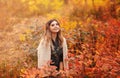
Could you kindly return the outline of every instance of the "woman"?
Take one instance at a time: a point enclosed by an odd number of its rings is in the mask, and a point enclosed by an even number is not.
[[[66,39],[62,36],[59,22],[55,19],[53,19],[51,20],[46,23],[45,30],[43,37],[42,37],[39,45],[37,49],[38,51],[38,68],[40,68],[45,65],[47,65],[45,64],[51,60],[53,62],[49,64],[52,65],[53,65],[57,67],[56,71],[57,70],[63,70],[68,69],[68,63],[66,59],[68,58],[67,53],[68,55],[67,50],[67,46]]]

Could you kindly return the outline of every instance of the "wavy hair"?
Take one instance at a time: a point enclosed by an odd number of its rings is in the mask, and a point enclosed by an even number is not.
[[[60,23],[55,19],[52,19],[50,20],[46,23],[44,32],[43,36],[45,41],[46,41],[46,45],[47,47],[48,43],[50,43],[50,45],[54,46],[51,44],[52,38],[52,32],[50,30],[50,24],[54,21],[56,21],[59,25],[60,27]],[[58,33],[57,31],[57,37],[60,47],[64,47],[62,46],[63,44],[63,36],[61,32],[61,28]]]

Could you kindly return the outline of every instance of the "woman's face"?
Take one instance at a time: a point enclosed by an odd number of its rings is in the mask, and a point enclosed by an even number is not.
[[[60,27],[57,21],[53,21],[50,25],[50,30],[52,33],[56,33],[59,32],[60,28]]]

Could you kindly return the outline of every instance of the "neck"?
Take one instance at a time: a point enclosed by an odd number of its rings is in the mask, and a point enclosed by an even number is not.
[[[57,38],[57,33],[52,33],[52,38],[55,42],[56,36]]]

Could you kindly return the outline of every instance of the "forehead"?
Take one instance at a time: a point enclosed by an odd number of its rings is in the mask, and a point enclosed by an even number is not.
[[[57,22],[58,21],[55,21],[51,22],[51,24],[56,24]]]

